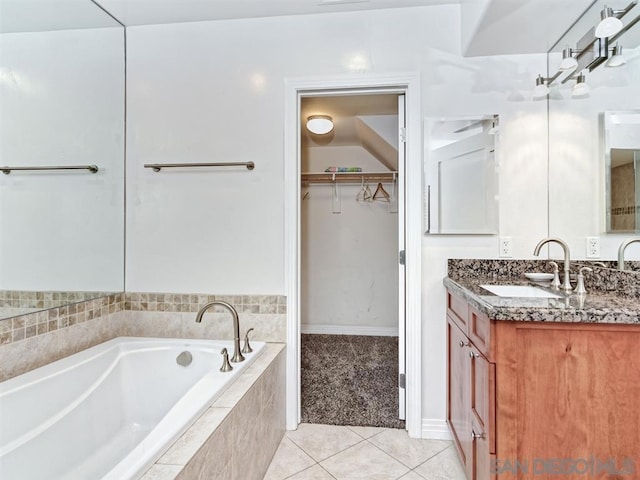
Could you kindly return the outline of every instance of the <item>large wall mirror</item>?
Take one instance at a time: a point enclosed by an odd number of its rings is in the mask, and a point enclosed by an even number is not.
[[[0,168],[0,275],[0,319],[124,290],[124,70],[124,28],[90,0],[39,1],[35,0],[0,0]],[[93,165],[99,167],[95,174],[89,169],[56,169],[60,167],[81,167]]]
[[[619,244],[639,230],[635,223],[614,226],[611,217],[611,168],[613,163],[621,165],[635,155],[631,152],[614,151],[611,159],[611,148],[633,150],[640,145],[640,125],[636,125],[624,143],[606,145],[605,118],[611,126],[612,117],[606,112],[618,112],[620,119],[628,120],[632,117],[622,112],[640,112],[640,7],[626,0],[607,1],[597,0],[577,21],[549,52],[548,59],[549,97],[549,235],[567,240],[571,248],[572,258],[580,259],[589,258],[586,249],[586,237],[598,237],[600,244],[600,259],[615,260]],[[601,11],[606,7],[612,8],[621,21],[622,31],[600,39],[596,35],[596,29],[601,19]],[[630,247],[626,258],[640,260],[640,248]],[[630,204],[620,209],[616,212],[631,211]],[[565,64],[569,70],[560,70]]]
[[[496,159],[498,132],[498,115],[487,115],[462,118],[426,118],[424,140],[425,147],[424,168],[425,234],[496,234],[498,230],[498,174]]]

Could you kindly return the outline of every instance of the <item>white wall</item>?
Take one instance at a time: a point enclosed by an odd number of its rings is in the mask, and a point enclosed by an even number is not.
[[[537,73],[546,71],[546,55],[461,58],[460,53],[460,5],[450,5],[392,10],[139,27],[128,29],[128,152],[127,291],[151,290],[184,292],[284,293],[283,236],[283,168],[284,79],[348,75],[355,64],[361,75],[419,71],[422,83],[423,116],[461,116],[499,113],[501,126],[500,179],[500,233],[512,237],[514,257],[530,257],[536,242],[547,235],[546,171],[546,102],[532,102],[529,93]],[[498,241],[496,236],[424,237],[423,242],[423,414],[425,435],[440,435],[444,432],[446,343],[444,289],[442,285],[447,257],[496,258]],[[144,162],[254,160],[257,168],[252,172],[164,172],[156,174],[141,167]]]
[[[340,213],[333,213],[333,188],[331,184],[312,184],[302,190],[309,193],[301,203],[301,321],[303,330],[318,333],[360,333],[398,335],[398,213],[390,213],[389,203],[377,201],[371,202],[355,201],[361,186],[339,185]],[[321,172],[330,166],[355,166],[367,171],[381,172],[387,169],[363,148],[358,146],[330,147],[308,147],[301,170]],[[383,186],[390,195],[392,191],[390,183]],[[370,185],[372,194],[377,189],[377,182]]]
[[[603,112],[621,110],[640,110],[640,47],[622,51],[629,60],[626,65],[616,68],[601,66],[585,77],[591,88],[589,96],[585,98],[572,98],[570,94],[574,81],[569,81],[563,85],[557,82],[550,97],[549,108],[550,131],[549,135],[550,149],[549,153],[550,173],[549,181],[550,197],[549,230],[551,235],[559,237],[568,242],[573,258],[586,258],[586,236],[600,237],[600,254],[602,259],[613,260],[617,258],[617,248],[629,234],[605,234],[606,225],[605,214],[605,163],[603,143]],[[627,250],[625,259],[640,260],[640,248],[631,245]],[[550,58],[550,68],[553,72],[562,57],[558,53]],[[562,259],[561,249],[551,253]]]
[[[69,165],[98,165],[100,172],[15,172],[0,177],[0,288],[12,290],[88,290],[119,291],[123,290],[124,247],[124,33],[122,27],[30,33],[0,34],[0,98],[2,118],[0,125],[0,164],[14,166]]]

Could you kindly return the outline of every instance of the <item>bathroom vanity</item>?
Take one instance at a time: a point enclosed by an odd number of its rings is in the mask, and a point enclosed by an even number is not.
[[[630,479],[640,476],[640,354],[640,302],[635,298],[606,293],[592,293],[582,297],[574,295],[557,298],[520,298],[495,296],[478,285],[489,283],[501,283],[497,278],[448,278],[444,282],[447,292],[448,370],[447,419],[459,457],[469,480],[609,478]],[[524,281],[511,278],[508,283]]]

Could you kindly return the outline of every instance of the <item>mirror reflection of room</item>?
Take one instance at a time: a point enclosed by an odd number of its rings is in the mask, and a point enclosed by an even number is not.
[[[563,239],[577,255],[585,256],[585,237],[599,237],[601,259],[614,260],[622,241],[635,235],[638,230],[635,214],[636,205],[631,188],[637,182],[626,174],[632,173],[631,151],[621,158],[622,151],[612,153],[611,149],[638,150],[640,136],[637,120],[631,123],[628,114],[623,117],[619,113],[637,114],[640,104],[640,29],[638,5],[634,6],[621,18],[622,30],[608,38],[596,38],[593,29],[600,23],[602,10],[606,6],[620,11],[631,5],[627,0],[613,3],[597,0],[550,50],[548,77],[559,76],[548,85],[549,126],[549,235]],[[640,256],[640,248],[633,246],[627,250],[627,258],[637,260]],[[618,119],[612,123],[610,114],[618,112]],[[575,61],[572,68],[567,64],[571,59]],[[623,177],[626,187],[619,182]]]
[[[640,155],[640,151],[628,149],[618,149],[614,148],[610,150],[611,162],[611,208],[610,212],[611,218],[611,224],[610,231],[637,231],[640,224],[638,221],[638,210],[640,189],[637,188],[640,177],[639,169]]]
[[[607,232],[636,232],[640,227],[638,220],[640,201],[640,173],[639,169],[640,153],[640,111],[619,111],[617,112],[605,112],[603,116],[603,144],[605,156],[605,164],[607,192]]]
[[[57,5],[34,7],[33,2],[3,2],[0,6],[3,18],[0,24],[0,100],[2,120],[0,124],[0,165],[4,168],[0,180],[0,319],[87,300],[124,289],[124,28],[95,4],[88,2],[70,2],[67,9]]]
[[[427,119],[425,129],[425,200],[426,222],[425,233],[436,234],[495,234],[498,230],[498,180],[496,156],[499,122],[498,114],[463,118]]]

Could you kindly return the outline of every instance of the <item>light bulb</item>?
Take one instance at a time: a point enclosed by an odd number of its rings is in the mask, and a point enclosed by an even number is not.
[[[622,46],[616,45],[613,50],[613,55],[605,64],[606,67],[618,67],[626,64],[626,60],[622,54]]]
[[[577,78],[576,84],[573,86],[571,95],[574,97],[580,97],[588,95],[590,91],[589,85],[585,82],[585,78],[584,74],[580,74]]]
[[[536,79],[536,85],[534,89],[532,94],[533,98],[542,98],[548,95],[550,91],[548,87],[544,82],[544,78],[540,75]]]
[[[573,70],[577,68],[578,64],[577,60],[572,56],[572,50],[568,47],[563,50],[563,57],[560,63],[558,69],[564,71]]]
[[[596,28],[595,32],[595,36],[599,38],[607,38],[618,33],[623,27],[623,22],[619,18],[615,17],[612,9],[608,7],[604,7],[604,8],[601,12],[601,21]]]

